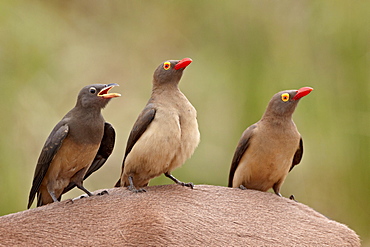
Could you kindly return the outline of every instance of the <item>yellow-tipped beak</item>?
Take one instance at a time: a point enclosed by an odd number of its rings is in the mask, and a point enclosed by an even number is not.
[[[104,99],[108,99],[116,97],[120,97],[122,95],[118,93],[109,93],[110,90],[115,86],[119,86],[118,84],[114,83],[111,84],[109,84],[104,88],[97,94],[98,96],[104,98]]]

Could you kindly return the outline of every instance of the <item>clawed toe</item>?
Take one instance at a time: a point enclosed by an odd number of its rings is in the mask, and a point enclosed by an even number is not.
[[[101,193],[97,193],[98,196],[105,195],[109,195],[108,191],[104,190],[104,191],[99,192]]]
[[[71,199],[67,199],[65,202],[65,204],[72,204],[75,202]]]
[[[296,196],[292,195],[288,198],[290,199],[297,202],[295,199],[295,197]]]
[[[194,185],[194,184],[190,182],[188,183],[181,182],[181,181],[176,178],[168,172],[167,172],[165,173],[164,173],[166,177],[170,178],[172,180],[177,184],[184,186],[189,187],[193,189]]]
[[[194,188],[194,184],[191,182],[187,183],[181,182],[179,184],[186,187],[190,187],[192,190]]]
[[[129,186],[127,187],[128,189],[129,190],[134,193],[139,193],[146,192],[146,190],[142,188],[137,189],[133,186]]]

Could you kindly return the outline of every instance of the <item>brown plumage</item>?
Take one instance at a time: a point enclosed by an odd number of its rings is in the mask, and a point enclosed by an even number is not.
[[[119,97],[120,95],[116,93],[109,93],[109,90],[119,84],[111,84],[107,85],[99,84],[95,84],[83,88],[80,92],[75,107],[67,113],[59,123],[54,128],[46,141],[39,157],[35,171],[32,187],[29,196],[28,209],[31,205],[37,193],[38,200],[37,206],[43,205],[60,200],[62,195],[71,189],[76,186],[82,190],[90,196],[91,194],[87,189],[83,187],[83,180],[101,167],[109,156],[113,149],[115,138],[115,132],[112,126],[104,121],[101,111],[113,97]]]
[[[163,173],[175,182],[184,186],[193,187],[193,183],[183,183],[171,175],[172,171],[183,164],[193,153],[199,142],[200,138],[196,116],[196,110],[181,91],[178,86],[180,80],[184,69],[193,61],[188,58],[180,60],[170,60],[163,63],[155,70],[153,78],[153,86],[151,98],[135,123],[129,137],[123,162],[121,177],[115,186],[127,186],[131,191],[138,192],[146,191],[142,187],[147,186],[151,179],[160,175]]]
[[[263,191],[273,188],[274,192],[281,197],[280,188],[290,170],[296,165],[300,163],[303,152],[303,141],[292,119],[292,115],[300,99],[310,93],[314,89],[307,87],[296,90],[289,90],[280,92],[274,95],[270,101],[266,110],[260,121],[252,125],[245,130],[239,142],[232,161],[229,177],[228,187],[238,187]]]

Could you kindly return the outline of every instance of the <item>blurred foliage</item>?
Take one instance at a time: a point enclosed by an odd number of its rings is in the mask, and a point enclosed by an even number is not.
[[[104,83],[115,82],[122,86],[114,90],[122,93],[123,97],[112,100],[103,113],[106,119],[115,126],[117,133],[116,148],[105,166],[84,183],[91,191],[112,187],[118,178],[127,137],[136,118],[150,96],[152,73],[159,63],[168,59],[192,58],[194,62],[187,68],[180,84],[182,90],[197,109],[202,141],[192,158],[181,168],[173,172],[179,179],[196,183],[226,186],[229,168],[235,147],[243,130],[260,118],[271,96],[278,91],[310,86],[316,90],[301,101],[293,117],[304,139],[305,150],[302,163],[291,172],[282,188],[283,196],[295,194],[297,199],[334,220],[347,224],[361,236],[364,245],[370,245],[369,225],[370,221],[370,157],[369,153],[370,135],[370,62],[370,1],[364,1],[172,1],[17,1],[3,0],[0,4],[0,73],[1,77],[0,166],[0,215],[25,210],[34,170],[41,148],[52,128],[75,103],[77,92],[85,85],[100,82]],[[172,183],[162,176],[151,181],[151,185]],[[82,192],[73,190],[62,198],[78,196]]]

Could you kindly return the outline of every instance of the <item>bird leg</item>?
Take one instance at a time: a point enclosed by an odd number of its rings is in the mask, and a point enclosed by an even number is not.
[[[86,171],[88,167],[86,167],[80,170],[71,178],[70,183],[73,183],[78,188],[86,193],[89,197],[94,195],[83,186],[83,178]],[[79,197],[82,198],[84,198],[84,196]]]
[[[296,196],[292,195],[288,198],[290,199],[297,202],[295,199],[295,197]]]
[[[79,183],[75,183],[77,187],[86,193],[89,197],[94,195],[86,189],[82,184],[82,182]]]
[[[52,198],[54,202],[59,202],[59,201],[54,192],[55,191],[50,190],[52,189],[47,188],[48,193],[49,193]]]
[[[190,182],[188,183],[181,182],[181,181],[176,178],[168,172],[164,173],[166,177],[170,178],[172,180],[177,184],[188,187],[190,187],[192,190],[194,186],[194,184]]]
[[[282,195],[280,193],[280,187],[282,183],[283,182],[279,181],[273,185],[273,189],[276,195],[279,195],[277,196],[282,197]]]
[[[135,193],[146,192],[146,190],[142,188],[137,189],[134,185],[133,181],[133,177],[132,176],[128,176],[128,178],[130,185],[128,187],[129,190]]]
[[[247,189],[244,185],[240,185],[239,188],[243,190],[247,190]]]

